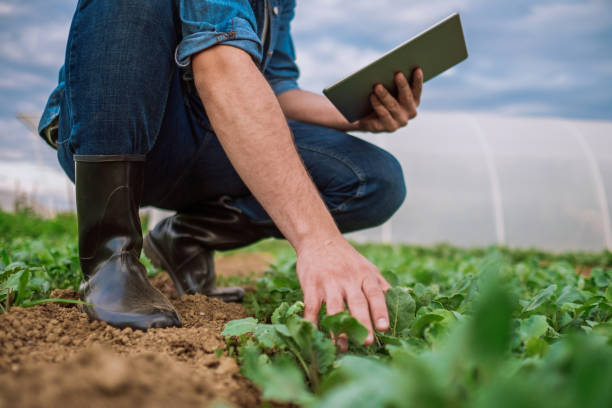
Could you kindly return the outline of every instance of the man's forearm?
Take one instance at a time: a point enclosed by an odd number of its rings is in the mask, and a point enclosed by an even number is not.
[[[299,89],[294,90],[290,90],[279,95],[278,99],[284,113],[287,118],[304,122],[323,126],[343,131],[358,130],[358,124],[348,122],[344,117],[326,97],[307,91]]]
[[[323,240],[336,237],[340,234],[333,220],[299,158],[283,113],[272,90],[261,73],[246,53],[234,47],[221,45],[202,52],[193,58],[192,64],[196,86],[212,125],[222,146],[236,170],[250,190],[266,210],[281,231],[297,250],[309,240]]]

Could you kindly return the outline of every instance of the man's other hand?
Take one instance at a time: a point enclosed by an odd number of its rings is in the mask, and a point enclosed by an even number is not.
[[[400,72],[395,75],[395,81],[398,91],[398,95],[396,99],[382,84],[374,85],[373,92],[370,96],[370,101],[373,109],[372,113],[356,122],[355,123],[360,130],[371,132],[392,132],[407,125],[409,120],[417,116],[417,108],[420,102],[423,84],[423,71],[419,68],[413,70],[411,84],[406,78],[404,74]]]
[[[379,331],[386,331],[389,327],[389,320],[384,293],[391,287],[375,266],[352,247],[342,236],[337,239],[311,243],[297,251],[297,273],[304,295],[305,308],[304,317],[316,325],[322,303],[326,304],[327,315],[333,315],[344,310],[346,303],[352,316],[362,323],[369,330],[364,345],[371,345],[374,339],[373,326]],[[345,335],[335,340],[342,351],[346,351],[348,346]]]

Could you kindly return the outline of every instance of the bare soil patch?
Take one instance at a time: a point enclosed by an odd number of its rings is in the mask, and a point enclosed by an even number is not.
[[[272,254],[264,252],[254,252],[252,253],[242,253],[217,256],[215,260],[217,271],[224,277],[238,276],[241,277],[259,277],[265,272],[270,264],[274,261],[274,257]]]
[[[228,321],[246,317],[248,312],[240,305],[227,303],[200,295],[177,297],[167,274],[159,274],[152,282],[169,297],[182,318],[184,328],[152,329],[146,332],[116,329],[103,322],[91,321],[72,304],[49,303],[25,309],[16,307],[0,316],[0,407],[140,407],[202,407],[220,401],[238,406],[249,407],[260,405],[259,391],[241,376],[235,360],[223,353],[225,344],[221,332]],[[237,257],[228,265],[240,265],[234,270],[240,272],[245,264],[259,262],[252,273],[262,273],[270,262],[253,261],[252,254],[236,254],[226,258]],[[74,291],[54,291],[53,297],[76,298]],[[218,261],[218,273],[225,273],[227,267]],[[247,255],[247,259],[239,260],[243,255]]]

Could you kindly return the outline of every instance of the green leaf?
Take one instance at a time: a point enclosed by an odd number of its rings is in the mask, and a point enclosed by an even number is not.
[[[475,304],[472,318],[469,323],[469,347],[474,358],[489,364],[500,362],[510,347],[512,332],[512,322],[513,304],[510,292],[502,283],[501,278],[492,272],[483,283],[482,294]]]
[[[294,316],[298,316],[302,314],[304,310],[304,303],[301,301],[297,301],[288,308],[286,315],[287,317]]]
[[[328,331],[331,331],[335,337],[339,336],[341,334],[346,334],[351,342],[357,345],[363,344],[368,333],[367,329],[358,321],[347,312],[343,311],[334,315],[323,317],[320,323],[321,327]]]
[[[435,322],[430,325],[424,330],[423,335],[424,339],[434,348],[442,345],[448,334],[451,326],[449,321],[445,319],[439,322]]]
[[[555,303],[560,306],[561,306],[567,303],[576,303],[584,301],[584,295],[576,288],[569,285],[565,285],[562,290],[560,294]]]
[[[280,290],[290,290],[294,288],[295,288],[295,282],[291,279],[289,277],[281,276],[275,276],[272,280],[273,285],[275,289]]]
[[[595,268],[592,270],[591,277],[597,287],[603,288],[609,286],[612,282],[612,273],[610,270],[606,270],[601,268]]]
[[[597,295],[589,298],[583,303],[584,304],[575,311],[578,313],[586,312],[588,313],[589,312],[600,304],[600,303],[605,302],[606,298],[603,296]]]
[[[436,301],[443,305],[446,309],[450,309],[454,310],[458,308],[459,308],[465,297],[461,294],[455,294],[454,296],[448,297],[443,296],[436,298]]]
[[[260,381],[256,384],[263,386],[262,399],[287,403],[297,403],[306,404],[314,398],[307,390],[302,372],[298,367],[290,363],[289,360],[284,359],[280,362],[275,362],[268,367],[264,367],[262,375],[266,381]]]
[[[6,273],[8,276],[7,280],[0,285],[1,288],[5,288],[10,290],[14,292],[18,292],[20,281],[22,276],[25,272],[25,270],[21,268],[15,269],[9,272],[7,267]]]
[[[481,260],[478,266],[478,270],[482,278],[483,277],[488,277],[488,275],[492,276],[495,280],[498,278],[501,270],[506,264],[503,254],[499,250],[493,249],[487,253],[485,257]]]
[[[376,335],[377,339],[381,342],[386,345],[401,346],[404,339],[400,337],[377,332]]]
[[[524,313],[535,309],[543,304],[553,295],[557,288],[557,284],[551,284],[532,298],[530,302],[523,308],[522,313]]]
[[[392,406],[399,406],[388,402],[394,394],[393,372],[390,367],[379,361],[361,357],[348,355],[338,361],[337,366],[324,380],[320,389],[321,400],[317,403],[317,407],[342,408],[362,408]]]
[[[525,344],[525,352],[527,356],[531,357],[536,356],[543,357],[547,352],[549,348],[548,343],[544,340],[540,338],[529,338]]]
[[[428,344],[423,340],[419,338],[409,337],[411,338],[397,338],[386,336],[382,339],[386,344],[385,348],[393,361],[400,353],[408,353],[415,356],[421,353],[430,348]]]
[[[402,332],[402,331],[411,327],[415,319],[415,313],[416,305],[414,300],[406,288],[395,287],[388,290],[385,295],[390,321],[390,331],[395,336]]]
[[[428,313],[418,318],[415,322],[410,329],[410,335],[418,337],[421,337],[425,328],[430,324],[434,322],[443,321],[444,317],[438,314],[434,313]]]
[[[525,343],[532,339],[539,338],[545,335],[549,327],[546,316],[540,315],[533,315],[528,318],[520,321],[519,335],[522,341]]]
[[[450,293],[457,294],[467,293],[471,286],[474,279],[473,275],[469,275],[464,278],[463,278],[455,284],[450,292]]]
[[[291,334],[288,329],[286,325],[282,324],[277,324],[273,325],[276,332],[281,335],[287,337],[291,337]]]
[[[593,327],[593,333],[603,336],[607,337],[611,345],[612,345],[612,321],[610,322],[602,323],[597,325]]]
[[[309,321],[304,319],[297,316],[293,316],[287,320],[286,326],[292,338],[303,351],[304,349],[307,353],[311,351],[312,339],[313,333],[317,330],[315,326]]]
[[[327,373],[333,364],[336,358],[336,347],[329,338],[320,331],[315,331],[313,342],[314,353],[316,360],[315,364],[311,364],[313,368],[321,375]]]
[[[256,349],[252,348],[244,348],[243,353],[243,373],[262,390],[262,399],[282,403],[296,403],[304,405],[311,403],[315,397],[307,390],[302,370],[296,364],[296,363],[286,356],[279,357],[271,361],[264,355],[260,355]]]
[[[561,305],[561,306],[559,310],[562,312],[573,312],[580,308],[583,305],[576,303],[572,303],[568,302]]]
[[[424,285],[418,282],[414,287],[413,292],[415,296],[416,309],[427,306],[431,303],[436,294],[433,289]]]
[[[257,320],[251,317],[238,320],[234,320],[227,323],[222,333],[221,334],[225,336],[240,336],[254,331],[257,325]]]
[[[286,326],[282,325],[258,324],[255,328],[253,332],[253,336],[257,341],[260,347],[266,349],[279,348],[283,348],[285,345],[283,338],[279,334],[278,326],[281,326],[286,329]]]
[[[383,270],[381,273],[387,282],[393,287],[398,286],[400,282],[398,277],[393,271],[389,270]]]
[[[286,320],[287,312],[289,308],[289,306],[286,302],[282,302],[274,311],[272,314],[271,318],[271,322],[274,324],[284,324]]]
[[[301,362],[309,380],[316,388],[319,378],[319,374],[326,372],[333,362],[336,354],[336,348],[329,338],[320,331],[309,321],[297,316],[290,316],[287,321],[287,328],[293,341],[298,348],[290,347],[292,352]]]
[[[298,301],[290,306],[287,302],[282,302],[274,311],[271,316],[271,320],[273,324],[285,324],[290,317],[299,315],[303,312],[304,306],[303,302]]]
[[[11,261],[7,251],[3,248],[1,252],[1,256],[2,264],[6,266],[7,265],[9,265]]]
[[[15,293],[16,295],[13,303],[18,306],[22,304],[24,300],[30,297],[31,291],[28,285],[30,281],[31,275],[29,268],[22,269],[22,266],[17,266],[16,264],[12,264],[13,268],[16,272],[10,275],[6,282],[0,287],[9,289],[10,291]],[[8,266],[11,268],[11,265]]]
[[[22,303],[21,307],[29,307],[45,303],[57,303],[78,304],[92,306],[92,304],[84,301],[74,299],[52,298],[46,299],[40,299],[33,301],[26,301]]]

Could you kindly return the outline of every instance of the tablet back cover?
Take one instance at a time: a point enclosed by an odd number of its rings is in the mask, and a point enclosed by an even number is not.
[[[382,57],[353,74],[327,88],[323,92],[347,119],[352,122],[364,117],[372,111],[369,98],[374,85],[378,83],[382,84],[396,96],[397,91],[393,76],[398,72],[403,72],[408,79],[415,67],[422,67],[425,82],[467,58],[467,51],[459,14],[455,13],[434,26],[390,51]]]

